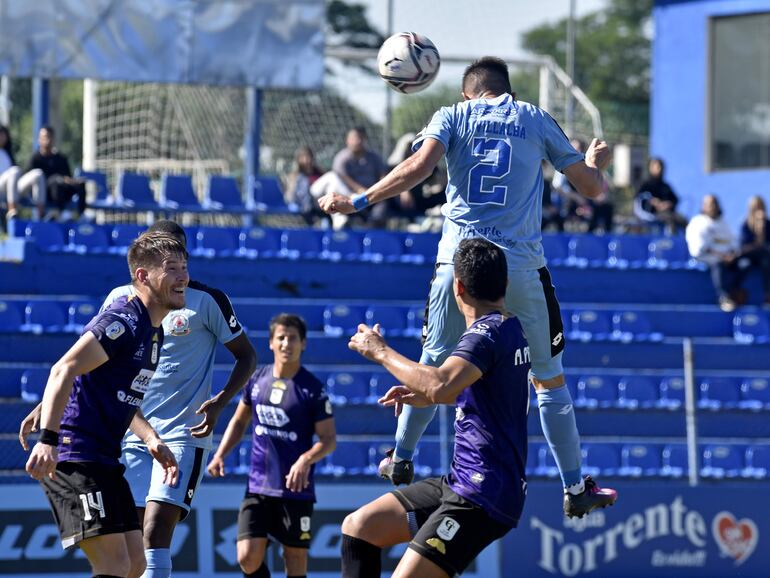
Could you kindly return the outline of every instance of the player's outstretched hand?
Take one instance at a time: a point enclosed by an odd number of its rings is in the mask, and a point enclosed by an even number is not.
[[[394,407],[396,416],[400,415],[403,404],[410,405],[414,407],[427,407],[433,405],[426,397],[421,394],[412,391],[403,385],[399,385],[390,388],[383,397],[377,401],[385,407]]]
[[[300,492],[307,488],[309,484],[310,464],[309,460],[304,457],[302,454],[292,466],[286,478],[286,488],[293,492]]]
[[[201,422],[195,426],[191,427],[190,431],[193,437],[200,438],[206,437],[213,433],[214,427],[223,408],[220,403],[218,397],[214,397],[204,402],[196,412],[196,414],[203,414],[203,418]]]
[[[24,419],[21,423],[19,431],[19,441],[22,447],[25,451],[29,451],[27,439],[30,433],[38,431],[40,426],[41,413],[42,403],[36,406]]]
[[[612,153],[609,147],[605,141],[595,138],[594,138],[585,153],[585,161],[587,166],[601,170],[605,170],[611,162],[612,158]]]
[[[377,356],[384,351],[388,347],[380,331],[380,325],[376,324],[371,328],[364,324],[359,324],[357,331],[351,338],[349,342],[348,347],[370,360],[377,361]]]
[[[223,457],[221,457],[215,454],[208,465],[207,468],[208,473],[213,477],[224,477],[226,473],[224,461]]]
[[[179,471],[178,464],[174,455],[167,445],[157,438],[153,438],[147,445],[149,451],[152,456],[164,469],[163,483],[173,487],[177,486]]]
[[[28,474],[35,480],[42,480],[46,475],[54,480],[55,474],[55,470],[58,459],[58,449],[54,446],[38,442],[33,448],[25,468]]]
[[[318,202],[321,209],[328,214],[333,214],[337,213],[344,214],[351,214],[356,212],[351,200],[349,197],[336,193],[330,192],[319,198]]]

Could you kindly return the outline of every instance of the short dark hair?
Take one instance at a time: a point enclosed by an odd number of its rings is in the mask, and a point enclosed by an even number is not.
[[[510,82],[509,73],[507,65],[502,59],[495,57],[487,56],[475,61],[466,68],[463,74],[462,81],[462,89],[465,94],[470,95],[479,95],[487,91],[495,92],[498,95],[505,93],[513,94]]]
[[[507,283],[507,262],[504,252],[498,246],[483,238],[462,239],[454,255],[454,273],[456,278],[461,281],[470,296],[479,300],[494,302],[505,296]]]
[[[40,130],[45,131],[51,136],[54,137],[56,136],[56,133],[52,125],[44,125],[40,127]]]
[[[298,315],[286,313],[281,313],[271,318],[269,326],[269,336],[272,340],[276,327],[280,325],[282,326],[296,328],[302,341],[306,340],[307,328],[305,321]]]
[[[362,125],[356,125],[351,128],[348,132],[356,132],[362,139],[366,139],[368,138],[367,131],[366,127]]]
[[[158,266],[168,257],[178,255],[187,261],[188,255],[185,246],[180,239],[167,233],[157,232],[145,232],[133,241],[128,251],[127,259],[132,282],[136,281],[135,275],[137,268],[147,268]]]
[[[169,234],[180,239],[186,247],[187,241],[187,237],[183,227],[174,221],[166,219],[161,219],[152,224],[146,231],[148,233],[164,233]]]

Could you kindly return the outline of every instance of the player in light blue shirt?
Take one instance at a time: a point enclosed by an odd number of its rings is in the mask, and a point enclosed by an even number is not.
[[[126,468],[125,476],[128,481],[143,524],[147,569],[143,578],[169,578],[171,571],[170,545],[175,525],[189,513],[191,502],[203,475],[207,458],[212,446],[212,433],[219,415],[233,397],[241,391],[256,367],[256,353],[241,326],[226,293],[191,280],[186,290],[186,303],[183,309],[171,311],[163,320],[164,341],[157,368],[142,402],[142,411],[152,426],[164,439],[179,463],[179,481],[173,488],[162,483],[162,468],[155,467],[145,444],[130,432],[124,439],[122,461]],[[223,391],[211,396],[213,368],[218,343],[223,343],[233,355],[236,362]],[[150,229],[167,232],[186,244],[185,232],[175,221],[157,221]],[[114,289],[105,300],[104,308],[119,297],[132,294],[132,287],[128,285]]]
[[[567,515],[582,515],[604,504],[594,482],[581,476],[580,446],[571,397],[565,383],[561,358],[565,344],[560,309],[545,261],[541,240],[543,176],[541,162],[546,159],[586,197],[599,196],[603,185],[602,171],[610,164],[611,155],[607,144],[595,138],[584,155],[576,152],[554,119],[548,113],[531,104],[517,100],[511,88],[506,64],[498,58],[485,57],[467,67],[463,76],[463,102],[439,110],[414,142],[415,153],[368,190],[352,198],[330,192],[318,201],[325,212],[349,214],[410,189],[429,176],[444,154],[448,169],[447,201],[442,209],[444,225],[428,301],[421,362],[440,367],[465,329],[463,318],[454,302],[452,260],[460,240],[477,236],[490,241],[505,251],[509,276],[505,307],[519,318],[528,341],[532,381],[537,393],[542,428],[557,461],[565,489],[564,509]],[[436,411],[432,408],[405,408],[399,419],[395,452],[383,461],[379,472],[396,483],[410,483],[413,477],[412,456],[418,441]]]

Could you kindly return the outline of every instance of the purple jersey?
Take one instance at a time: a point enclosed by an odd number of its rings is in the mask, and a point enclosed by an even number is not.
[[[117,299],[108,309],[94,317],[84,329],[83,333],[92,332],[108,356],[108,361],[89,373],[76,377],[61,423],[59,461],[97,462],[117,466],[121,451],[121,441],[141,403],[157,365],[163,338],[163,327],[153,327],[147,310],[139,298],[124,298]]]
[[[301,492],[291,492],[286,487],[286,477],[299,456],[312,447],[316,422],[331,418],[333,414],[331,404],[320,381],[302,366],[293,379],[273,378],[273,364],[258,368],[244,388],[241,401],[252,408],[253,426],[252,444],[248,491],[252,493],[292,499],[315,500],[313,476],[315,466],[311,466],[308,488]]]
[[[462,336],[452,355],[470,362],[482,372],[482,377],[459,394],[456,403],[455,436],[455,449],[449,476],[449,485],[458,494],[486,510],[490,516],[506,524],[516,525],[521,514],[526,493],[525,468],[527,453],[527,416],[529,404],[528,374],[530,367],[529,349],[518,319],[504,317],[499,313],[491,313],[476,320]]]

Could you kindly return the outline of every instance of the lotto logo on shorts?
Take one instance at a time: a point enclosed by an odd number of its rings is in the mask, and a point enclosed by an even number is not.
[[[460,528],[460,524],[453,519],[448,517],[444,517],[440,523],[437,529],[437,535],[444,540],[448,541],[452,540],[452,539]]]

